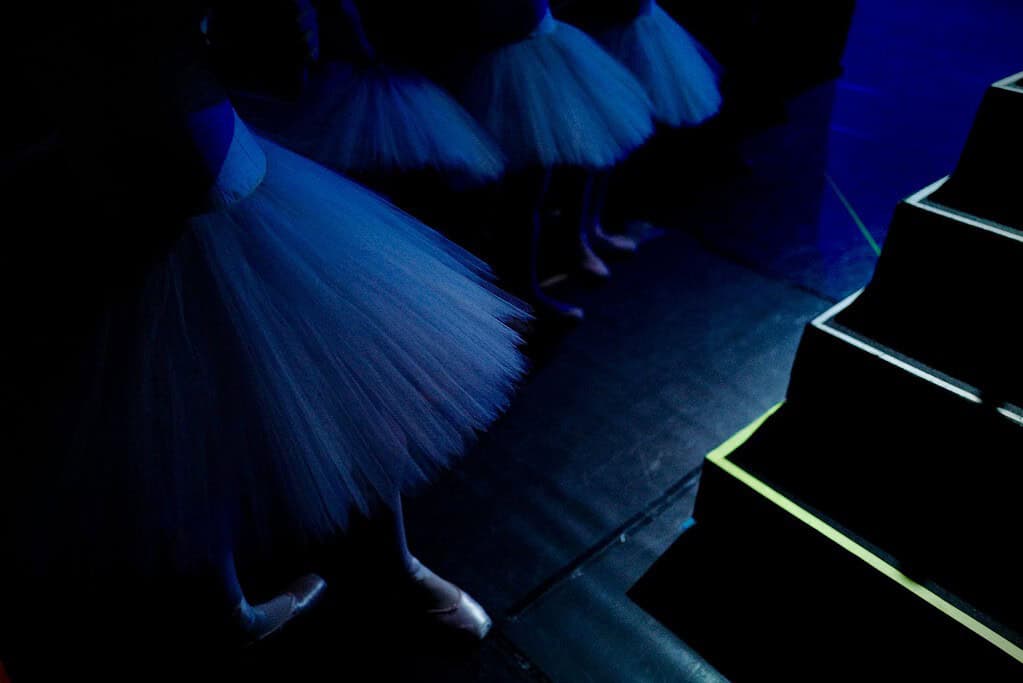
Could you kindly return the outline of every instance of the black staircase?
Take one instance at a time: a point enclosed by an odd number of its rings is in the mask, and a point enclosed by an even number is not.
[[[696,509],[697,522],[633,589],[633,597],[728,676],[738,680],[944,680],[1023,680],[1023,556],[1017,547],[1023,524],[1023,305],[1019,282],[1023,259],[1023,73],[993,84],[986,96],[955,173],[907,199],[896,210],[876,273],[867,288],[808,324],[796,359],[785,405],[746,444],[726,458],[708,460]]]

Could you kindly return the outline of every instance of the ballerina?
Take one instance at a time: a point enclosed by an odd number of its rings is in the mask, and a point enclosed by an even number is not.
[[[425,170],[432,170],[452,177],[462,185],[481,184],[497,180],[504,171],[503,156],[489,136],[450,94],[419,70],[390,51],[377,49],[367,32],[356,0],[340,0],[329,4],[333,12],[321,11],[321,25],[338,37],[324,45],[332,57],[323,66],[324,74],[307,99],[304,112],[290,129],[287,137],[296,141],[298,152],[345,173],[374,178]],[[377,33],[388,30],[377,21]],[[390,21],[400,21],[400,11]]]
[[[653,105],[653,116],[658,125],[671,128],[700,126],[719,112],[722,102],[717,75],[708,54],[693,37],[653,0],[594,0],[570,14],[570,20],[584,28],[612,55],[628,68],[643,86]],[[580,238],[598,245],[602,251],[621,252],[634,252],[637,246],[631,238],[604,232],[601,219],[611,173],[602,171],[590,175],[587,191],[591,199],[587,214],[582,222],[583,234]]]
[[[79,186],[95,208],[96,240],[114,243],[119,257],[94,272],[107,280],[74,379],[51,412],[53,446],[10,522],[23,552],[16,556],[38,576],[53,572],[161,575],[167,573],[213,576],[220,614],[240,643],[258,642],[309,608],[326,588],[320,576],[305,575],[267,602],[250,604],[237,574],[238,553],[271,552],[279,536],[328,543],[357,515],[390,518],[395,576],[431,622],[481,638],[491,622],[474,600],[418,563],[405,545],[400,496],[450,465],[475,435],[502,412],[524,367],[515,326],[527,313],[492,285],[487,265],[352,181],[249,132],[206,65],[198,14],[176,3],[153,3],[111,13],[83,9],[66,12],[28,48],[40,85],[80,173]]]
[[[579,320],[584,314],[581,308],[555,300],[541,289],[537,265],[541,230],[540,213],[554,167],[573,167],[595,172],[613,167],[653,134],[651,104],[642,87],[631,74],[582,31],[553,18],[547,0],[465,0],[444,5],[460,16],[450,17],[449,24],[468,20],[477,35],[476,55],[468,59],[460,90],[460,99],[499,143],[508,160],[510,176],[505,183],[505,213],[510,223],[508,231],[525,235],[515,253],[517,272],[508,278],[546,313],[557,317]],[[599,270],[598,258],[585,238],[580,243],[580,260],[586,270]],[[593,213],[584,207],[583,218]]]

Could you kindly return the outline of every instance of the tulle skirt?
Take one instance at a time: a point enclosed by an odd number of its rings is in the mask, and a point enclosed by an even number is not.
[[[674,127],[698,125],[716,114],[720,108],[722,99],[717,82],[717,76],[697,41],[657,4],[653,4],[650,11],[641,15],[630,23],[617,26],[601,33],[596,37],[608,51],[628,67],[645,88],[654,106],[654,115],[659,122]]]
[[[512,169],[541,166],[569,165],[593,169],[606,168],[620,161],[652,134],[651,105],[642,87],[632,75],[583,32],[548,16],[540,28],[529,38],[497,49],[480,58],[466,78],[460,97],[466,107],[498,141]]]
[[[428,169],[447,174],[461,183],[483,183],[498,179],[504,170],[504,159],[495,142],[451,95],[422,75],[378,65],[365,67],[337,62],[331,64],[295,123],[286,134],[289,145],[309,157],[343,172],[360,173],[397,173]]]
[[[211,561],[242,539],[261,538],[273,529],[314,540],[344,529],[352,511],[365,512],[435,475],[504,409],[524,367],[514,323],[527,315],[516,302],[492,287],[486,265],[368,191],[306,159],[265,141],[267,176],[253,193],[227,209],[193,218],[168,254],[148,270],[140,285],[124,289],[108,307],[82,364],[84,378],[59,431],[67,435],[61,458],[21,510],[33,551],[44,557],[193,564]]]

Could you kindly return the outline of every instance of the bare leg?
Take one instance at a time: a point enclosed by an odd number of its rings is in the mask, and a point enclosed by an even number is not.
[[[508,248],[498,264],[499,271],[515,293],[527,299],[537,310],[539,314],[559,319],[580,320],[585,316],[581,308],[557,300],[544,293],[540,286],[539,262],[542,227],[541,212],[550,183],[551,173],[549,169],[536,169],[519,173],[504,180],[501,208],[504,215],[499,218]]]
[[[372,566],[378,575],[389,576],[393,573],[396,580],[398,597],[404,609],[427,625],[474,640],[482,640],[491,629],[491,619],[477,602],[458,587],[437,575],[419,561],[409,550],[405,530],[403,506],[399,496],[395,496],[388,508],[370,521],[370,546],[364,550],[374,556]]]
[[[609,268],[594,250],[594,238],[602,204],[601,197],[601,178],[603,174],[594,172],[587,175],[581,199],[581,209],[579,214],[578,235],[579,267],[582,271],[600,279],[606,279],[611,276]]]
[[[637,249],[637,243],[632,239],[623,235],[618,235],[605,233],[602,226],[602,219],[606,202],[611,175],[611,171],[602,171],[597,176],[596,185],[593,192],[594,196],[593,205],[593,217],[590,223],[591,229],[590,237],[592,246],[598,250],[610,253],[634,253]]]

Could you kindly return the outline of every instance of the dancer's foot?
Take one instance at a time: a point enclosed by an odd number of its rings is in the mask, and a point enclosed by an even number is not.
[[[312,607],[322,595],[326,587],[326,582],[320,577],[314,574],[309,574],[298,579],[289,586],[286,592],[260,604],[252,605],[245,599],[233,609],[232,619],[242,646],[249,646],[266,638],[281,629],[284,625]]]
[[[611,276],[610,270],[606,264],[595,252],[588,243],[580,245],[579,269],[584,273],[600,280],[606,280]]]
[[[476,641],[483,640],[492,627],[492,621],[483,608],[470,596],[456,586],[437,575],[413,557],[409,573],[411,581],[408,587],[412,606],[430,625],[438,627],[447,632]]]
[[[541,290],[539,286],[535,286],[532,291],[531,302],[538,317],[568,322],[578,322],[583,320],[585,316],[584,311],[581,307],[566,303],[553,298]]]
[[[601,225],[597,224],[594,228],[594,233],[593,244],[598,250],[614,254],[634,254],[638,249],[637,241],[624,235],[605,233]]]

